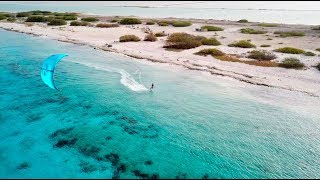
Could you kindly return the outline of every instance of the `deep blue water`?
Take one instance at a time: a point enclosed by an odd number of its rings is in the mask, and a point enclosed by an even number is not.
[[[306,178],[320,177],[320,125],[319,98],[309,97],[303,94],[278,89],[254,86],[218,76],[214,76],[169,65],[152,63],[94,49],[90,47],[65,43],[38,37],[0,30],[0,178],[7,178],[109,178],[113,177],[128,178],[154,177],[167,178],[200,178],[206,175],[210,178]],[[53,90],[44,85],[40,77],[41,61],[53,53],[65,53],[70,54],[56,66],[55,81],[60,91]],[[156,84],[153,92],[142,90],[150,87],[151,83]]]

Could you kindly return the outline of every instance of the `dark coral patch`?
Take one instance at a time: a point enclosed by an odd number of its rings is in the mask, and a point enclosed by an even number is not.
[[[109,140],[113,139],[112,138],[111,136],[108,136],[104,139]]]
[[[98,153],[100,152],[101,148],[94,146],[92,146],[88,144],[85,146],[83,146],[79,148],[80,152],[85,155],[88,156],[94,157],[97,156]]]
[[[118,164],[120,160],[119,155],[114,153],[110,153],[110,154],[105,155],[105,159],[111,162],[113,166],[117,165]]]
[[[74,145],[77,141],[77,138],[74,138],[70,139],[62,139],[58,141],[55,145],[55,147],[60,148],[66,146],[70,147],[70,146]]]
[[[19,170],[26,169],[30,167],[30,164],[27,162],[23,162],[16,168]]]
[[[146,160],[144,164],[147,165],[152,165],[154,163],[150,160],[147,160],[147,162]]]
[[[60,129],[51,134],[51,136],[49,137],[53,138],[58,136],[59,135],[65,135],[70,133],[70,131],[71,131],[75,128],[73,127],[69,127],[71,128],[66,128]]]

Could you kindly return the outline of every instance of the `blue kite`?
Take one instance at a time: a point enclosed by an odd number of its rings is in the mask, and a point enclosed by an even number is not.
[[[58,90],[58,89],[55,85],[53,76],[56,65],[60,60],[66,56],[69,56],[66,54],[55,54],[48,57],[48,58],[44,60],[42,65],[41,72],[41,77],[44,83],[48,86],[53,89]]]

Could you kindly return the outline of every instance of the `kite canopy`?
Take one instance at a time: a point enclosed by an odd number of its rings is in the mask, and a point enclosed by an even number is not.
[[[53,77],[56,64],[64,57],[69,55],[65,54],[55,54],[53,55],[52,55],[43,61],[42,67],[41,70],[41,77],[44,83],[49,86],[49,87],[53,89],[58,90],[56,86],[55,85]]]

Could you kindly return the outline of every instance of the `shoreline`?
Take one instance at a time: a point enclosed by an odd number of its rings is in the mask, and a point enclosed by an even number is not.
[[[81,45],[86,45],[94,48],[127,56],[136,59],[141,59],[153,62],[162,63],[166,63],[186,68],[192,70],[207,72],[213,75],[222,76],[232,78],[242,82],[254,85],[287,90],[306,94],[315,97],[320,97],[320,80],[315,75],[312,68],[304,70],[290,70],[277,67],[261,67],[234,62],[228,62],[217,60],[212,57],[204,57],[194,55],[188,51],[194,52],[197,49],[204,49],[200,47],[179,52],[172,52],[164,50],[161,46],[165,38],[161,38],[156,42],[137,42],[138,46],[133,42],[121,43],[116,41],[121,34],[135,34],[144,35],[139,26],[146,27],[144,24],[136,25],[134,29],[126,25],[121,25],[121,27],[113,28],[78,27],[68,25],[61,28],[46,26],[40,24],[36,24],[30,27],[18,23],[0,22],[0,28],[10,31],[13,31],[30,35],[47,37],[54,40]],[[191,31],[190,27],[179,28],[173,27],[158,27],[154,24],[154,29],[158,30],[165,29],[165,31],[184,29],[180,32]],[[226,21],[212,20],[216,24],[222,24],[226,26],[230,26],[239,25],[239,23]],[[97,42],[96,34],[111,36],[102,42]],[[289,25],[281,24],[281,26],[288,27],[300,27],[298,28],[313,27],[310,25]],[[99,16],[101,19],[100,23],[107,21],[115,16]],[[226,50],[233,49],[222,45],[211,47]],[[181,20],[181,18],[166,18],[166,20]],[[295,71],[300,73],[303,77],[295,76]],[[106,41],[113,46],[111,47],[106,46]],[[199,20],[201,22],[197,21],[192,23],[200,23],[207,20]],[[205,34],[214,33],[212,32],[202,32]],[[112,29],[119,29],[118,33]],[[149,43],[156,46],[150,47]],[[244,51],[241,48],[237,51]],[[116,16],[119,17],[128,17],[126,16]],[[115,41],[111,43],[107,41]],[[230,31],[231,34],[235,31]],[[284,73],[287,75],[283,77]],[[140,20],[146,20],[142,18]],[[246,69],[245,71],[240,69]],[[310,83],[313,83],[311,87]],[[82,36],[87,35],[87,37]]]

